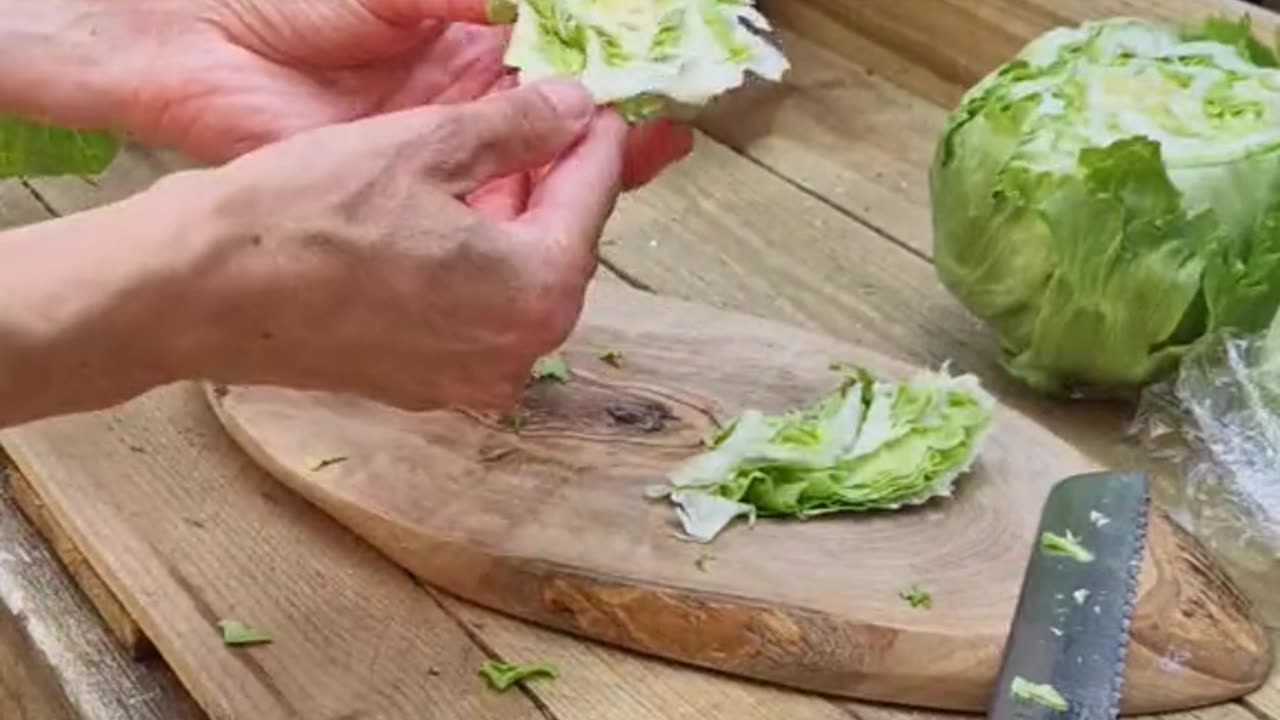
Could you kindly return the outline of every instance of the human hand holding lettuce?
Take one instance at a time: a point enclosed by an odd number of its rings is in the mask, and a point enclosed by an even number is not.
[[[485,0],[272,0],[193,2],[149,0],[122,3],[105,0],[0,0],[0,115],[8,114],[0,123],[0,176],[99,172],[115,156],[117,131],[149,144],[172,147],[197,160],[216,164],[304,130],[428,104],[464,102],[512,86],[513,73],[503,63],[511,27],[488,22]],[[628,135],[625,187],[639,187],[690,150],[691,132],[662,118],[635,126]],[[61,127],[81,130],[78,137]]]
[[[267,146],[219,167],[172,174],[121,202],[0,232],[0,426],[114,405],[160,385],[190,378],[237,384],[263,384],[364,395],[406,409],[507,407],[518,394],[534,361],[561,343],[575,324],[596,265],[596,243],[620,191],[626,124],[613,113],[600,113],[579,83],[535,84],[470,102],[389,113],[363,122],[325,126]],[[468,206],[463,199],[490,179],[543,167],[526,206],[506,216]]]

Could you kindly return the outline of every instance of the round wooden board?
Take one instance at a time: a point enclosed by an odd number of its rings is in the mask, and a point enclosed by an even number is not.
[[[525,423],[517,434],[493,417],[460,412],[408,413],[352,397],[261,387],[210,386],[210,400],[229,433],[268,471],[429,583],[480,604],[542,624],[637,651],[729,673],[841,696],[952,710],[982,711],[988,702],[1042,506],[1053,483],[1098,467],[1030,418],[1003,407],[980,461],[952,498],[898,513],[835,516],[809,521],[760,520],[753,528],[737,522],[709,546],[682,541],[671,505],[644,499],[642,490],[695,451],[706,434],[745,407],[778,410],[809,402],[834,386],[830,362],[854,362],[889,377],[906,377],[918,369],[835,340],[771,322],[601,284],[591,292],[584,319],[563,352],[574,372],[570,383],[535,383],[524,398]],[[1153,518],[1130,651],[1124,712],[1175,710],[1238,697],[1262,684],[1271,665],[1270,645],[1246,603],[1194,543],[1158,514]],[[933,595],[932,609],[914,609],[898,595],[914,583]],[[620,368],[600,360],[605,352],[621,352]]]

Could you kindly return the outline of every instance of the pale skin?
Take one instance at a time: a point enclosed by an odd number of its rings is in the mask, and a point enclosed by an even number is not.
[[[0,111],[76,127],[112,127],[207,162],[208,168],[172,174],[130,198],[85,212],[0,232],[0,427],[112,406],[168,382],[194,378],[354,393],[412,410],[457,406],[503,408],[515,402],[535,359],[559,346],[573,329],[596,264],[596,243],[620,193],[647,182],[690,149],[689,131],[664,123],[630,128],[613,112],[595,107],[583,87],[569,80],[517,88],[500,61],[507,29],[487,23],[481,0],[0,0]]]

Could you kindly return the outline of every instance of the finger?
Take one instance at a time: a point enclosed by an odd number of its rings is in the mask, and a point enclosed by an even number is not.
[[[359,0],[370,12],[391,23],[408,25],[430,20],[478,23],[508,23],[514,21],[515,5],[511,0]]]
[[[593,257],[595,244],[621,192],[623,158],[627,131],[627,124],[613,111],[601,111],[593,122],[585,138],[561,159],[549,168],[530,198],[527,212],[519,221],[519,225],[574,243]]]
[[[467,205],[496,221],[509,221],[521,215],[525,210],[530,190],[530,179],[528,173],[520,173],[491,181],[483,185],[468,195],[465,201]]]
[[[464,195],[491,179],[526,171],[551,161],[574,144],[586,131],[594,111],[594,102],[584,87],[574,81],[553,81],[534,84],[493,94],[472,102],[438,108],[438,126],[426,136],[424,171],[433,180],[456,195]]]
[[[495,80],[503,77],[509,72],[502,59],[509,33],[507,27],[498,27],[456,23],[447,25],[446,29],[418,54],[411,64],[411,68],[397,90],[385,100],[380,109],[386,111],[393,111],[420,106],[424,104],[443,105],[470,101],[489,93]]]
[[[647,184],[659,175],[665,168],[687,156],[692,150],[694,138],[693,131],[664,117],[633,127],[628,136],[624,163],[623,186],[625,190],[631,190]]]
[[[466,199],[466,204],[493,219],[499,221],[513,220],[525,211],[531,187],[531,174],[523,172],[490,181],[473,191]],[[510,74],[495,80],[485,94],[507,90],[516,87],[516,78]]]

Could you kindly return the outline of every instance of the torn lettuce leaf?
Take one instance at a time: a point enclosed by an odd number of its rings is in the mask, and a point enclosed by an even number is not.
[[[500,692],[505,691],[517,683],[533,677],[541,676],[553,679],[558,678],[558,669],[552,665],[547,663],[527,664],[487,660],[482,665],[479,671],[492,688]]]
[[[835,512],[891,510],[951,494],[955,480],[970,469],[992,424],[995,402],[973,375],[951,376],[944,367],[940,372],[927,372],[903,382],[881,381],[863,369],[853,369],[837,389],[810,406],[772,417],[752,408],[742,413],[708,444],[708,450],[686,460],[669,475],[668,484],[647,489],[649,498],[665,497],[672,503],[687,538],[709,543],[737,517],[788,516],[802,519]]]
[[[662,113],[669,101],[698,107],[724,92],[743,84],[747,72],[778,82],[790,65],[782,53],[758,33],[772,30],[769,21],[754,7],[753,0],[517,0],[515,24],[505,58],[506,65],[519,69],[521,84],[554,77],[572,76],[584,84],[600,104],[611,104],[630,121]]]
[[[1051,532],[1043,532],[1040,541],[1041,550],[1046,554],[1067,557],[1081,563],[1091,563],[1094,559],[1094,554],[1082,545],[1079,537],[1067,530],[1062,536]]]
[[[1013,698],[1021,702],[1035,704],[1061,712],[1067,711],[1069,705],[1065,698],[1052,686],[1048,684],[1039,684],[1031,682],[1017,675],[1012,681],[1010,691]]]
[[[931,594],[915,585],[911,585],[908,589],[904,590],[899,593],[899,597],[908,603],[912,608],[921,609],[931,609],[932,605],[932,598]]]
[[[13,117],[0,115],[0,178],[70,175],[96,175],[105,170],[119,153],[119,143],[112,135],[101,132],[79,131],[44,125]]]
[[[568,382],[570,378],[570,370],[566,361],[557,352],[538,359],[531,370],[532,380],[537,381],[547,380],[559,382]]]
[[[234,647],[263,644],[272,642],[272,635],[265,630],[253,627],[241,621],[232,619],[218,621],[217,625],[225,645]]]

